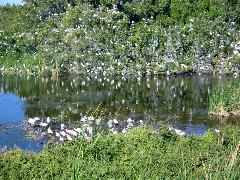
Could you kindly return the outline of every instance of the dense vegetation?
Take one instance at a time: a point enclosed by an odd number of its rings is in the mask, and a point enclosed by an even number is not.
[[[238,154],[240,149],[240,133],[239,129],[228,129],[219,134],[213,132],[209,132],[203,136],[193,136],[186,138],[180,137],[163,128],[159,133],[155,133],[144,127],[140,127],[127,134],[109,135],[99,135],[89,142],[84,140],[77,140],[68,144],[64,144],[53,148],[46,148],[43,152],[36,154],[29,153],[18,150],[5,153],[0,156],[0,179],[96,179],[100,178],[107,179],[157,179],[161,178],[174,179],[235,179],[239,178],[240,155]]]
[[[45,73],[56,75],[66,73],[77,74],[120,74],[125,75],[132,74],[137,75],[145,73],[149,74],[178,73],[191,71],[221,73],[239,73],[240,30],[240,0],[207,0],[193,1],[187,0],[181,1],[159,0],[132,1],[126,0],[117,1],[109,0],[54,0],[25,0],[25,4],[21,6],[6,6],[0,7],[0,64],[1,72],[36,74]]]
[[[226,85],[215,87],[211,96],[210,97],[210,105],[209,110],[210,114],[214,115],[225,116],[225,117],[231,115],[236,116],[240,116],[240,81],[239,79],[233,83],[230,83]]]
[[[164,0],[148,0],[142,1],[120,0],[25,0],[23,6],[0,6],[0,73],[29,74],[46,74],[54,76],[65,74],[82,74],[95,76],[100,75],[139,75],[165,74],[191,72],[230,73],[239,74],[240,68],[240,0],[199,0],[195,1],[189,0],[178,1]],[[0,179],[95,179],[99,178],[136,179],[162,178],[197,179],[236,179],[240,177],[239,167],[240,163],[240,129],[231,128],[219,133],[209,132],[202,136],[180,137],[166,129],[155,132],[145,127],[135,128],[131,133],[114,135],[104,134],[99,134],[90,141],[79,139],[56,146],[49,145],[43,152],[36,154],[22,151],[18,149],[0,154]],[[240,82],[230,86],[222,87],[214,90],[210,100],[210,111],[222,115],[230,113],[239,113],[240,103]]]

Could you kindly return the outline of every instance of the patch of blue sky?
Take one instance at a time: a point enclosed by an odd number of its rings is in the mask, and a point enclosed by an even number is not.
[[[0,0],[0,5],[4,5],[9,4],[13,5],[14,3],[16,5],[23,4],[22,0]]]

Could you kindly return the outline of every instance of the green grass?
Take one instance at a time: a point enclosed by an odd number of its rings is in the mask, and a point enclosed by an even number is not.
[[[166,129],[162,129],[158,134],[145,127],[140,127],[127,134],[109,135],[99,135],[89,142],[84,140],[77,140],[73,142],[59,145],[55,147],[47,147],[42,153],[29,153],[21,151],[17,149],[7,153],[0,155],[0,179],[161,179],[201,179],[205,178],[218,179],[236,179],[240,177],[240,158],[239,153],[240,133],[240,129],[227,129],[219,134],[210,131],[203,136],[180,137],[172,133]]]
[[[234,83],[230,85],[229,84],[224,86],[225,87],[218,87],[213,90],[213,94],[210,97],[210,104],[209,111],[210,113],[224,116],[228,116],[230,114],[240,115],[240,82],[239,80]]]

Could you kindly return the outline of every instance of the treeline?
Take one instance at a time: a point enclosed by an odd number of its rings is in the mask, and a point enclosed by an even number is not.
[[[113,0],[26,0],[23,6],[0,6],[0,67],[2,73],[24,73],[31,74],[48,73],[54,75],[69,73],[74,74],[111,75],[115,74],[130,75],[174,73],[179,73],[191,71],[198,72],[225,73],[239,73],[240,65],[239,61],[240,43],[240,0],[230,0],[203,0],[195,1],[189,0],[179,1],[163,0],[123,1]]]

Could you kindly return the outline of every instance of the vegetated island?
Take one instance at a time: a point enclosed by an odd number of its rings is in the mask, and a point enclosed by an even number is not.
[[[23,5],[13,6],[0,6],[0,73],[5,74],[45,75],[56,76],[71,74],[78,74],[90,76],[106,76],[111,75],[134,76],[166,74],[166,75],[192,72],[218,74],[230,74],[239,75],[240,65],[240,0],[229,1],[225,0],[213,1],[208,0],[198,1],[171,1],[167,0],[161,1],[105,1],[57,0],[53,1],[49,0],[25,0]],[[211,114],[220,115],[239,114],[239,109],[220,108],[220,103],[215,107],[217,95],[213,95],[215,99],[211,103]],[[239,101],[233,103],[239,104]]]
[[[209,110],[209,114],[215,116],[226,117],[224,118],[231,116],[236,117],[240,117],[240,81],[238,78],[237,81],[228,85],[226,85],[222,87],[218,87],[214,89],[212,94],[210,97],[210,103]]]
[[[239,0],[229,1],[225,0],[213,1],[208,0],[196,1],[183,1],[157,0],[135,1],[91,0],[87,1],[79,0],[25,0],[23,5],[13,6],[0,6],[0,73],[27,74],[46,74],[54,76],[65,74],[106,75],[120,75],[125,76],[132,75],[139,76],[143,74],[178,74],[186,72],[192,72],[222,74],[228,73],[239,74],[240,62],[240,5]]]

